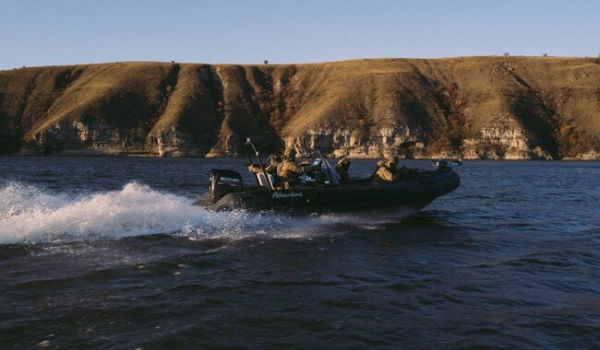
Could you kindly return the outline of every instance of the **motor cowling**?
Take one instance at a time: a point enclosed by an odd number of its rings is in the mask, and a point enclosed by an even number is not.
[[[212,175],[210,179],[210,192],[212,199],[213,203],[217,202],[221,198],[230,193],[241,192],[243,191],[243,179],[240,173],[236,171],[231,170],[219,169],[211,169]]]

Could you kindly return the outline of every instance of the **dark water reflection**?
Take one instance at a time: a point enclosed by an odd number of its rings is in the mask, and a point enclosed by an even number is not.
[[[226,160],[67,158],[0,158],[0,347],[4,349],[71,348],[143,349],[236,348],[596,348],[600,342],[600,209],[599,162],[467,162],[458,170],[463,185],[453,193],[441,198],[416,216],[405,217],[383,213],[296,218],[287,215],[234,213],[224,215],[190,210],[188,205],[205,191],[210,167],[228,167]],[[369,174],[371,161],[355,161],[352,169],[355,174]],[[415,161],[408,164],[427,168],[430,163]]]

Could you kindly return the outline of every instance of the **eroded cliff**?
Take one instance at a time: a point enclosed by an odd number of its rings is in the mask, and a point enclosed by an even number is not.
[[[29,68],[0,72],[0,152],[27,154],[74,154],[217,157],[238,155],[246,138],[250,136],[262,150],[272,151],[291,146],[305,154],[313,147],[337,156],[376,157],[391,153],[404,157],[426,158],[449,157],[504,159],[598,159],[600,155],[600,60],[588,58],[510,57],[469,57],[444,59],[383,59],[295,65],[214,65],[163,63],[125,63]]]

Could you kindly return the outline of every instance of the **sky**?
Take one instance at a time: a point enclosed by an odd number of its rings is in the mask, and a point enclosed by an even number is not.
[[[149,61],[191,63],[208,63],[261,64],[266,60],[273,64],[312,63],[368,58],[432,58],[501,55],[592,57],[600,56],[600,1],[593,0],[293,0],[71,0],[0,0],[0,70],[22,67],[133,61]]]

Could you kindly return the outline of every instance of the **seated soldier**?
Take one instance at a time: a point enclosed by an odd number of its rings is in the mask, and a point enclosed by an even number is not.
[[[277,175],[277,167],[281,160],[280,156],[275,154],[271,154],[268,159],[269,164],[265,167],[265,171],[270,174],[275,175],[273,176]],[[262,168],[259,165],[251,164],[247,167],[250,172],[258,173],[262,173],[263,172]]]
[[[397,157],[387,156],[384,165],[379,168],[374,175],[374,180],[381,182],[392,182],[397,180],[398,170],[396,167],[397,165]]]
[[[285,149],[283,160],[277,167],[277,175],[282,179],[285,189],[289,189],[298,183],[298,176],[305,172],[309,172],[316,169],[309,165],[307,166],[300,166],[295,163],[296,155],[295,149]]]
[[[348,159],[344,158],[338,161],[338,165],[335,169],[335,171],[339,174],[340,178],[340,184],[349,184],[351,180],[349,175],[348,172],[351,163]]]

